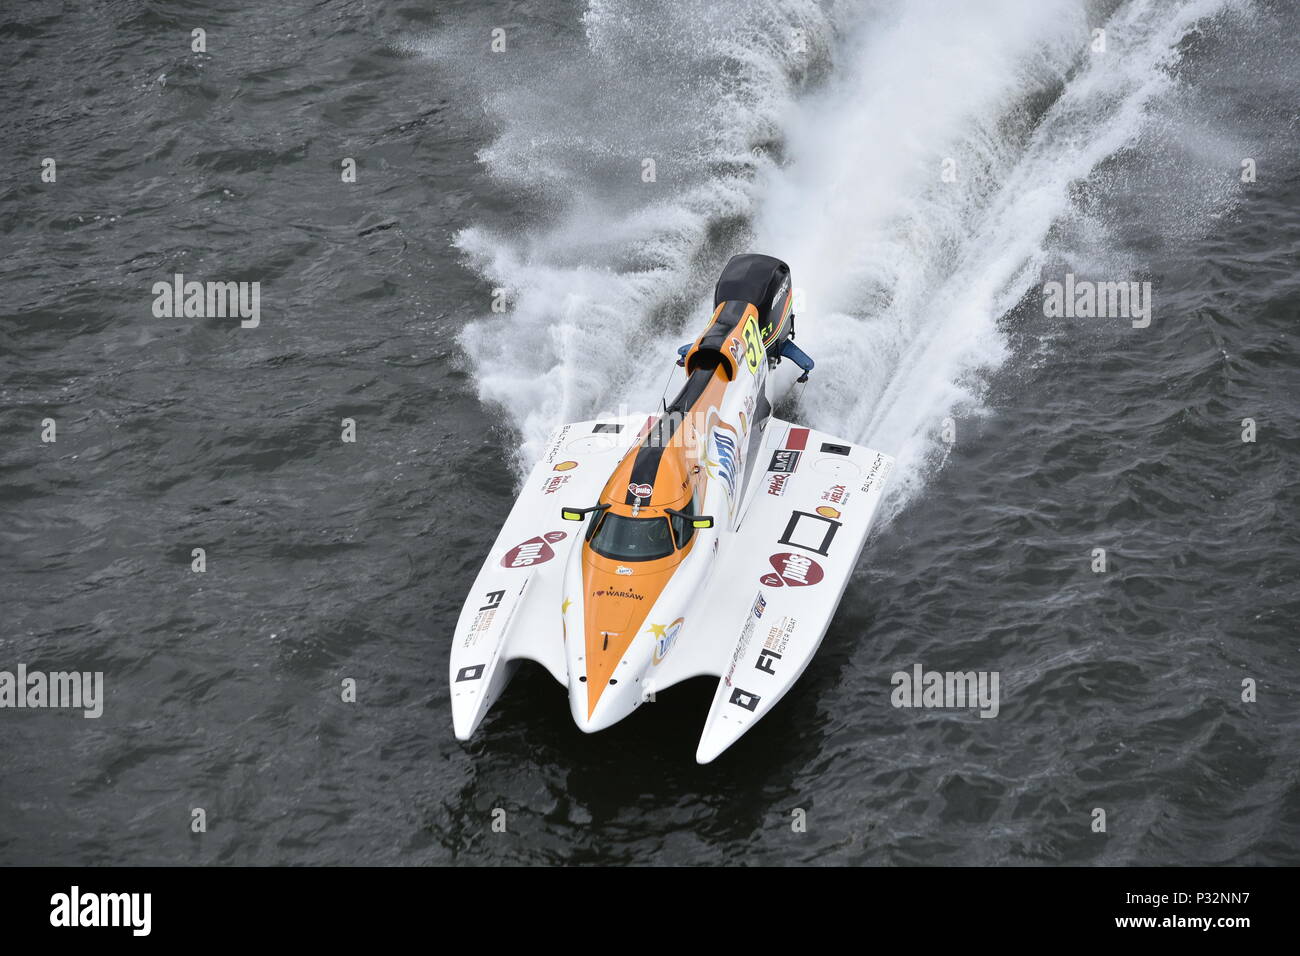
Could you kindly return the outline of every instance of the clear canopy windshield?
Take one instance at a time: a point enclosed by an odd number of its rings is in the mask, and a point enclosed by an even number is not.
[[[674,545],[668,521],[665,517],[633,518],[607,513],[600,517],[589,542],[593,550],[605,557],[613,560],[631,562],[652,560],[667,557],[673,553]]]

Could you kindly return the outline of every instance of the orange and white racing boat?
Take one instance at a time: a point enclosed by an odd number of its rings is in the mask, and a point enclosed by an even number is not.
[[[525,658],[540,663],[567,689],[574,721],[586,733],[608,728],[680,680],[708,675],[719,681],[695,756],[709,763],[770,710],[804,671],[827,630],[868,534],[894,460],[885,454],[771,416],[772,409],[792,377],[780,368],[793,328],[791,278],[785,262],[751,254],[732,257],[717,285],[712,320],[684,355],[686,383],[662,412],[568,424],[557,429],[526,482],[470,592],[455,631],[450,660],[450,685],[455,735],[468,740]]]

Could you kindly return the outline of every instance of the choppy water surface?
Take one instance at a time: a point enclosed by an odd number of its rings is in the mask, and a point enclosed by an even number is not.
[[[0,861],[67,863],[1300,863],[1297,323],[1300,300],[1300,17],[1282,0],[900,2],[409,4],[330,0],[273,4],[23,3],[0,16],[5,79],[0,417],[0,666],[104,671],[105,716],[0,710]],[[706,321],[711,285],[727,256],[750,248],[786,258],[801,290],[800,342],[819,362],[790,415],[899,457],[893,494],[819,654],[789,698],[714,765],[692,761],[713,682],[683,684],[614,729],[588,738],[572,726],[563,692],[540,668],[525,669],[469,745],[452,738],[445,665],[456,614],[522,473],[553,425],[619,406],[654,407],[677,345]],[[914,666],[999,673],[1001,713],[892,708],[890,675]],[[1153,322],[1044,317],[1041,287],[1065,276],[1152,282]],[[152,283],[185,277],[262,283],[261,323],[153,316]],[[207,810],[208,833],[190,833],[192,808]],[[496,807],[508,810],[509,834],[489,831]],[[790,832],[794,807],[808,811],[807,833]],[[339,441],[342,418],[357,422],[357,443]],[[357,680],[358,703],[339,700],[344,678]],[[57,182],[40,181],[42,158],[56,158]],[[190,571],[192,548],[206,548],[207,572]],[[340,181],[343,158],[357,160],[357,182]],[[57,443],[40,441],[44,418],[57,421]]]

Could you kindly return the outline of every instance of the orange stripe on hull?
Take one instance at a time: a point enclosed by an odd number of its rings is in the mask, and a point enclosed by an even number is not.
[[[647,615],[668,582],[681,555],[680,551],[667,558],[645,563],[656,568],[640,568],[635,576],[617,575],[614,570],[619,564],[593,554],[583,568],[587,594],[586,609],[586,662],[588,718],[592,716],[601,696],[610,683],[632,642],[643,626]]]
[[[640,432],[641,441],[626,454],[601,493],[600,503],[608,507],[608,515],[666,519],[668,508],[680,508],[691,500],[702,501],[713,464],[705,456],[710,424],[710,411],[720,407],[728,387],[744,363],[745,343],[737,330],[752,322],[757,313],[752,304],[721,347],[728,362],[717,364],[709,381],[687,409],[675,409],[686,415],[662,449],[653,479],[644,475],[633,480],[640,452],[651,447],[648,443],[654,430],[654,418]],[[662,558],[624,563],[597,554],[587,541],[583,541],[582,570],[584,587],[585,673],[587,685],[587,718],[591,719],[604,691],[608,688],[633,641],[646,625],[646,619],[677,567],[694,545],[694,536],[684,548]],[[648,499],[633,495],[637,505],[628,504],[631,490],[649,484]],[[714,312],[715,323],[723,310],[721,303]]]

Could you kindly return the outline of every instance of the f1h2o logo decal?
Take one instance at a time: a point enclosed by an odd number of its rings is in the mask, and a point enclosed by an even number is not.
[[[762,340],[760,336],[756,317],[751,315],[743,328],[742,335],[745,344],[747,364],[751,372],[756,372],[763,352]]]
[[[499,607],[505,594],[505,590],[499,590],[488,592],[486,596],[488,603],[477,610],[481,611],[490,610]]]
[[[766,648],[760,650],[758,659],[754,668],[765,672],[776,677],[776,672],[773,665],[775,661],[781,660],[782,656],[781,654]]]

